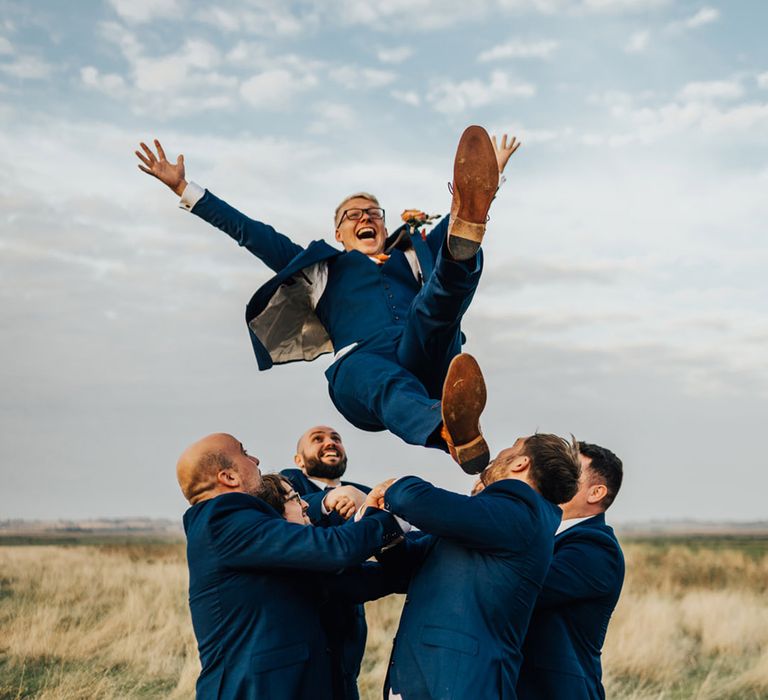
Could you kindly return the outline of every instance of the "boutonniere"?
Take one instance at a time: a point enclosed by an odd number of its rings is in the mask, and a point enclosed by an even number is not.
[[[411,209],[407,209],[402,212],[401,217],[405,224],[408,226],[409,234],[412,235],[417,231],[421,233],[422,238],[426,239],[426,231],[422,228],[427,226],[440,217],[440,215],[429,215],[421,210]]]

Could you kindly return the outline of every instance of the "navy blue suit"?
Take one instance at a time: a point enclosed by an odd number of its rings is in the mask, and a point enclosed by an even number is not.
[[[386,566],[411,570],[411,579],[393,649],[387,684],[405,700],[473,700],[513,698],[522,657],[521,650],[529,619],[552,556],[553,540],[562,512],[520,480],[504,480],[493,483],[475,497],[464,496],[437,488],[416,477],[406,477],[395,482],[385,494],[387,508],[431,535],[415,541],[408,541],[379,557]]]
[[[553,561],[538,600],[523,649],[524,659],[517,692],[521,700],[537,700],[541,698],[552,698],[558,700],[603,700],[605,696],[601,681],[602,673],[600,656],[610,618],[619,598],[624,577],[624,561],[622,551],[611,527],[606,525],[604,515],[600,514],[569,528],[556,537]]]
[[[278,273],[254,294],[246,309],[246,320],[260,369],[295,360],[311,360],[326,352],[357,344],[355,348],[333,363],[326,373],[330,396],[341,414],[356,427],[370,431],[389,430],[408,443],[446,448],[435,432],[441,422],[440,400],[443,382],[451,359],[460,352],[463,337],[459,325],[475,293],[482,267],[482,253],[463,263],[452,260],[444,247],[449,218],[444,218],[422,242],[419,233],[411,237],[424,277],[424,284],[417,280],[404,252],[396,247],[383,265],[377,265],[359,251],[343,252],[317,240],[304,249],[266,224],[248,218],[207,191],[191,211],[228,234]],[[311,305],[312,286],[305,270],[319,263],[327,264],[327,284],[313,312]]]
[[[391,515],[378,511],[349,527],[323,529],[289,523],[258,498],[242,493],[227,493],[192,506],[184,515],[189,571],[189,602],[202,668],[197,684],[198,699],[248,700],[267,697],[271,700],[333,699],[330,662],[325,634],[317,612],[324,593],[315,576],[305,571],[334,572],[359,563],[401,533]]]
[[[328,639],[332,666],[334,697],[340,700],[355,700],[359,697],[357,685],[357,680],[365,650],[367,631],[364,606],[335,597],[330,599],[321,610],[321,619]],[[315,526],[340,526],[347,522],[334,511],[327,516],[322,516],[321,505],[325,492],[307,477],[302,470],[293,468],[283,470],[279,473],[290,480],[294,489],[309,505],[308,515]],[[355,483],[343,481],[341,485],[351,485],[366,493],[370,491],[369,487]]]

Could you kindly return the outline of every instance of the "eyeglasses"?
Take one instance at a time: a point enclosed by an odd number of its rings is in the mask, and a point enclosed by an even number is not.
[[[290,494],[284,497],[284,503],[287,503],[291,501],[296,501],[297,504],[301,505],[301,495],[294,491]]]
[[[351,208],[344,211],[339,221],[339,226],[345,218],[354,221],[360,220],[365,213],[372,220],[383,220],[385,216],[385,209],[378,207],[364,208]]]

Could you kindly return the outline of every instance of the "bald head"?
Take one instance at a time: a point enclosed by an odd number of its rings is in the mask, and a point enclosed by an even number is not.
[[[214,433],[197,441],[184,450],[177,463],[177,480],[186,499],[192,505],[227,492],[242,492],[256,495],[261,481],[257,458],[249,456],[239,441],[231,435],[223,433]]]
[[[297,466],[303,470],[307,476],[323,480],[337,480],[346,472],[347,458],[340,434],[334,429],[328,426],[319,425],[311,428],[304,433],[298,441],[294,460]]]

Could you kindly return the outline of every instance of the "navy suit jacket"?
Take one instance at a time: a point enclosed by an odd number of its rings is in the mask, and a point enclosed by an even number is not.
[[[256,291],[246,307],[246,320],[253,349],[260,369],[265,370],[276,364],[302,360],[311,361],[322,354],[333,351],[333,345],[325,328],[311,307],[311,285],[302,271],[316,264],[329,261],[346,253],[321,240],[312,241],[305,249],[270,226],[246,216],[207,190],[192,209],[193,213],[223,231],[261,260],[277,274]],[[429,277],[444,233],[442,227],[435,236],[427,235],[428,245],[422,240],[420,231],[404,237],[404,241],[394,247],[402,250],[404,242],[414,248],[424,277]]]
[[[518,689],[519,698],[527,700],[550,698],[561,700],[602,700],[605,696],[601,681],[602,673],[600,657],[609,621],[620,595],[625,571],[622,551],[611,527],[606,525],[604,515],[600,514],[573,526],[556,536],[553,560],[537,603],[523,649],[524,659]]]
[[[321,618],[329,643],[333,676],[334,697],[340,700],[355,700],[359,697],[357,683],[366,643],[367,631],[364,606],[352,603],[335,595],[321,608]],[[345,525],[346,521],[334,511],[327,516],[323,516],[321,506],[325,491],[308,478],[300,468],[283,469],[280,474],[289,479],[295,489],[309,504],[308,514],[314,525],[324,527]],[[351,482],[341,481],[342,485],[351,485],[366,493],[370,491],[369,487]]]
[[[325,592],[317,578],[305,571],[332,573],[361,562],[401,533],[391,515],[378,511],[349,527],[323,529],[288,523],[261,499],[242,493],[228,493],[193,505],[184,515],[189,573],[189,601],[202,669],[197,685],[197,698],[294,700],[315,699],[333,700],[329,652],[317,609]]]
[[[432,536],[408,541],[379,557],[386,566],[410,569],[411,578],[393,650],[387,685],[405,700],[471,700],[515,698],[522,643],[531,613],[552,556],[553,540],[562,512],[520,480],[503,480],[492,484],[472,498],[440,489],[413,476],[397,480],[385,493],[386,507]]]

